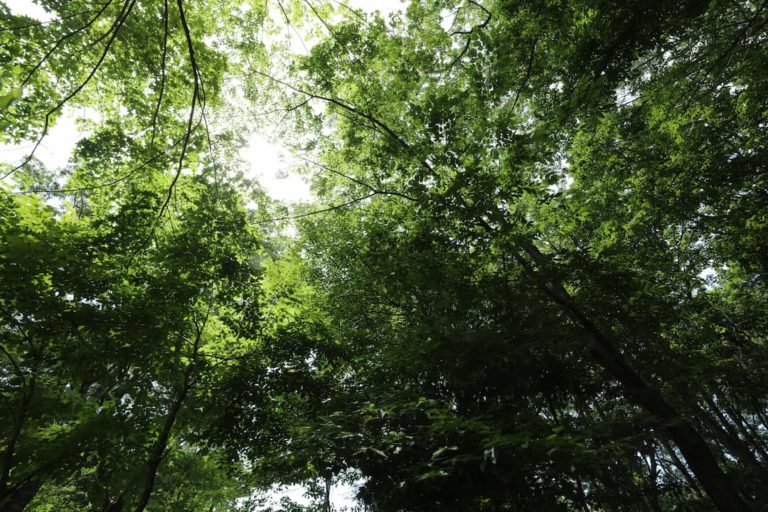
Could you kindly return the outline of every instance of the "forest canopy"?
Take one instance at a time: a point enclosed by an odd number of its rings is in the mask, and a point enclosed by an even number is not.
[[[0,165],[0,511],[201,511],[639,511],[768,511],[768,4],[765,0],[414,0],[387,14],[333,0],[34,0],[47,18],[27,17],[0,0],[0,145],[25,149]],[[251,133],[272,133],[300,162],[292,171],[310,183],[313,200],[300,203],[279,202],[249,173],[241,151]],[[65,166],[46,165],[39,154],[62,119],[76,119],[78,140]],[[307,500],[271,499],[281,486],[301,486]],[[355,502],[333,503],[331,491],[340,484],[354,490]]]

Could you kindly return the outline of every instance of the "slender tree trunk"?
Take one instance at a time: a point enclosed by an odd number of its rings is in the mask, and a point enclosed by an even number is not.
[[[693,493],[699,496],[701,495],[698,488],[698,484],[685,465],[680,459],[674,449],[666,440],[661,440],[662,443],[673,464],[680,473],[685,481],[691,489]]]
[[[707,411],[697,408],[697,415],[707,429],[723,446],[727,450],[746,467],[758,473],[768,476],[768,473],[751,451],[746,443],[734,433],[727,430],[711,417]]]
[[[754,405],[755,414],[760,421],[764,429],[768,429],[768,419],[765,415],[758,401],[758,400],[753,399]]]
[[[8,488],[10,473],[14,462],[14,458],[16,447],[21,436],[26,419],[30,403],[34,394],[36,385],[36,376],[33,374],[23,389],[21,402],[14,422],[14,426],[5,448],[3,452],[0,473],[0,497],[2,497]]]
[[[658,484],[659,472],[656,450],[655,449],[650,452],[651,466],[650,464],[652,497],[655,510],[659,512],[663,512],[661,505],[660,492]]]
[[[189,389],[189,377],[191,365],[185,373],[185,379],[181,390],[177,397],[168,409],[163,427],[158,438],[154,444],[147,463],[147,469],[141,495],[138,500],[135,512],[143,512],[148,504],[155,485],[157,473],[164,454],[179,411],[185,399]]]
[[[757,432],[752,424],[746,420],[739,410],[737,406],[725,400],[726,412],[733,418],[738,429],[742,431],[745,439],[753,444],[756,450],[764,460],[768,460],[768,454],[765,443],[758,431]]]
[[[751,444],[754,448],[756,452],[760,454],[763,460],[768,460],[768,455],[762,450],[758,441],[754,439],[750,433],[740,423],[740,418],[734,415],[732,411],[728,409],[726,403],[726,412],[729,414],[726,416],[719,404],[710,397],[706,395],[705,400],[709,409],[714,413],[730,436],[746,444]],[[718,402],[723,399],[718,395]],[[743,435],[744,440],[740,439]]]
[[[330,495],[332,484],[332,478],[328,476],[325,480],[325,494],[324,499],[325,497],[324,506],[325,512],[332,512],[332,508],[330,499]]]
[[[196,330],[196,335],[193,347],[191,359],[184,371],[181,388],[175,400],[170,406],[161,432],[153,447],[148,460],[144,484],[136,507],[135,512],[144,512],[154,489],[157,473],[163,457],[178,414],[193,383],[193,373],[195,369],[205,321],[202,328],[195,317],[193,317]]]
[[[657,418],[671,440],[677,445],[689,466],[716,507],[722,512],[745,512],[751,510],[722,471],[704,439],[666,400],[658,389],[641,377],[630,365],[624,356],[618,349],[618,344],[610,335],[599,328],[576,304],[561,282],[551,279],[542,285],[546,294],[564,310],[571,320],[585,331],[590,340],[590,349],[595,359],[615,378],[621,383],[629,399]],[[542,267],[544,262],[542,253],[532,244],[528,243],[522,247],[537,266]],[[521,257],[522,263],[530,267]]]
[[[635,479],[634,475],[643,475],[645,472],[646,464],[642,456],[635,453],[636,454],[630,454],[624,462],[623,486],[627,491],[631,490],[632,502],[642,506],[646,512],[657,512],[654,507],[649,495],[649,491],[647,483],[640,483]]]
[[[576,503],[579,508],[582,512],[589,512],[589,507],[587,501],[587,496],[585,491],[583,482],[580,477],[576,476]]]

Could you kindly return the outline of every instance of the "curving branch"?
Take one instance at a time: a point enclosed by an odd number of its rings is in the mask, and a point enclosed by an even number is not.
[[[23,88],[28,82],[37,70],[39,69],[64,41],[76,35],[91,26],[106,10],[111,4],[113,0],[108,0],[97,12],[97,14],[82,26],[74,30],[69,32],[58,39],[55,43],[46,53],[42,58],[30,71],[20,85]]]
[[[26,380],[24,372],[23,372],[15,359],[5,347],[0,343],[0,350],[9,360],[15,371],[22,381],[22,385],[26,387]]]
[[[182,171],[184,161],[193,129],[195,110],[199,100],[200,88],[198,68],[195,55],[190,31],[185,14],[182,0],[177,0],[177,4],[179,11],[181,22],[187,43],[189,56],[193,74],[193,93],[186,132],[183,138],[180,156],[179,155],[178,167],[176,172],[169,187],[166,198],[159,212],[155,223],[150,234],[150,238],[153,235],[158,223],[167,209],[177,183]]]
[[[282,4],[281,0],[277,0],[278,5],[282,13],[285,18],[287,25],[289,29],[293,29],[302,45],[307,53],[309,53],[309,50],[304,40],[301,35],[292,23],[291,23],[288,15]]]
[[[308,163],[316,166],[326,171],[344,178],[360,185],[368,189],[377,195],[387,195],[400,197],[417,203],[418,199],[400,192],[379,189],[365,182],[354,177],[341,172],[326,165],[315,161],[298,154],[294,154],[300,159]]]
[[[152,131],[150,141],[150,146],[154,148],[154,142],[156,134],[157,122],[162,102],[166,80],[166,65],[169,31],[169,19],[168,0],[163,0],[163,22],[164,30],[161,55],[160,78],[160,89],[158,93],[158,97],[152,119]]]
[[[38,28],[43,26],[62,22],[72,18],[96,12],[96,10],[88,10],[70,14],[62,17],[46,21],[40,21],[23,25],[14,26],[0,29],[0,33],[5,32],[11,32],[23,30],[31,28]]]
[[[277,78],[260,71],[253,71],[257,74],[269,79],[294,91],[302,94],[310,98],[318,99],[335,105],[355,115],[365,119],[381,129],[399,144],[405,148],[409,149],[412,147],[386,124],[373,115],[361,111],[357,108],[337,98],[325,96],[309,92],[292,85]]]
[[[313,211],[302,214],[268,219],[259,223],[261,225],[288,220],[293,220],[338,210],[377,195],[374,191],[367,195],[353,199],[344,203]]]
[[[478,25],[474,26],[468,30],[457,30],[450,33],[449,36],[458,35],[465,35],[467,36],[463,47],[459,54],[452,60],[448,67],[449,71],[452,67],[458,63],[461,64],[461,60],[469,49],[473,35],[487,27],[492,18],[492,13],[486,8],[484,6],[473,0],[469,0],[469,3],[479,8],[485,12],[486,16],[485,20]]]
[[[31,193],[67,194],[87,191],[110,187],[116,184],[129,180],[139,171],[168,155],[170,151],[179,145],[183,141],[183,137],[181,137],[163,151],[156,153],[149,158],[130,170],[122,176],[97,185],[72,188],[54,189],[48,189],[36,188],[26,191],[21,191],[22,194]]]
[[[97,62],[92,68],[84,81],[62,99],[52,108],[46,113],[42,132],[29,155],[23,161],[0,178],[0,180],[4,179],[10,176],[18,170],[24,167],[31,161],[40,145],[47,134],[50,127],[50,117],[59,110],[70,100],[76,96],[90,81],[94,76],[104,61],[119,31],[136,3],[136,0],[128,0],[126,4],[127,8],[123,9],[113,25],[115,27]]]

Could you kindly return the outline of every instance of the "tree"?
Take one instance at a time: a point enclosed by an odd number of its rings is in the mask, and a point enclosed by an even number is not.
[[[727,435],[706,418],[719,407],[712,386],[722,385],[726,366],[742,376],[743,359],[715,348],[728,340],[709,322],[706,336],[695,326],[704,305],[721,294],[731,269],[746,260],[755,273],[749,289],[761,289],[760,249],[737,256],[724,248],[730,236],[757,239],[741,229],[722,235],[706,218],[745,225],[732,200],[743,194],[743,213],[757,230],[763,225],[751,208],[762,202],[744,181],[762,176],[755,151],[764,141],[759,113],[738,113],[763,86],[750,63],[763,57],[764,17],[763,8],[734,2],[718,7],[694,3],[661,6],[570,3],[553,8],[533,3],[429,3],[411,4],[405,19],[360,21],[352,16],[328,28],[328,38],[297,64],[293,82],[280,81],[297,96],[325,103],[324,137],[313,140],[321,175],[316,188],[334,207],[308,231],[319,282],[338,282],[336,314],[355,323],[344,336],[363,339],[398,358],[417,342],[428,354],[454,339],[482,339],[484,329],[511,341],[520,330],[502,335],[504,322],[474,310],[489,302],[526,325],[554,324],[565,331],[554,337],[555,353],[581,372],[610,379],[594,389],[589,404],[610,395],[635,415],[644,410],[645,434],[633,427],[641,442],[631,447],[630,482],[639,470],[643,498],[659,508],[659,458],[670,459],[664,478],[688,480],[687,486],[700,484],[719,510],[746,510],[745,500],[760,504],[755,490],[764,479],[764,463],[752,454],[760,450],[758,414],[764,414],[764,398],[726,386],[756,407],[739,435]],[[592,411],[576,405],[580,392],[571,391],[559,414],[557,404],[538,402],[553,418],[575,416],[595,430]],[[584,507],[600,493],[579,473],[573,476],[573,507]],[[430,374],[423,351],[393,363],[400,388],[403,369],[415,366],[417,375]],[[482,281],[486,273],[522,292],[512,298]],[[699,277],[716,262],[724,268],[714,289]],[[448,415],[462,417],[453,386],[449,386]],[[755,479],[737,489],[733,475],[741,471]],[[391,494],[394,481],[381,475],[368,486],[383,485]],[[762,325],[764,315],[755,314],[745,325]],[[539,323],[523,314],[535,304]],[[446,373],[440,372],[427,382],[446,383]],[[562,499],[562,490],[547,490],[551,500]],[[480,324],[456,327],[455,317]],[[447,17],[454,23],[447,31],[439,22]],[[443,495],[456,485],[450,480],[439,492]],[[412,386],[422,391],[428,383],[420,381]],[[709,374],[707,359],[719,367]],[[343,212],[353,202],[361,207]]]

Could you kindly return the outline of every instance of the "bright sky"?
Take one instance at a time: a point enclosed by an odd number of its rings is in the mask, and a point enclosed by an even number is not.
[[[378,10],[385,16],[389,13],[404,9],[405,5],[401,0],[347,0],[347,5],[356,8],[371,12]]]
[[[48,21],[54,17],[39,5],[30,0],[2,0],[9,8],[13,14],[24,15],[34,18],[40,21]]]

